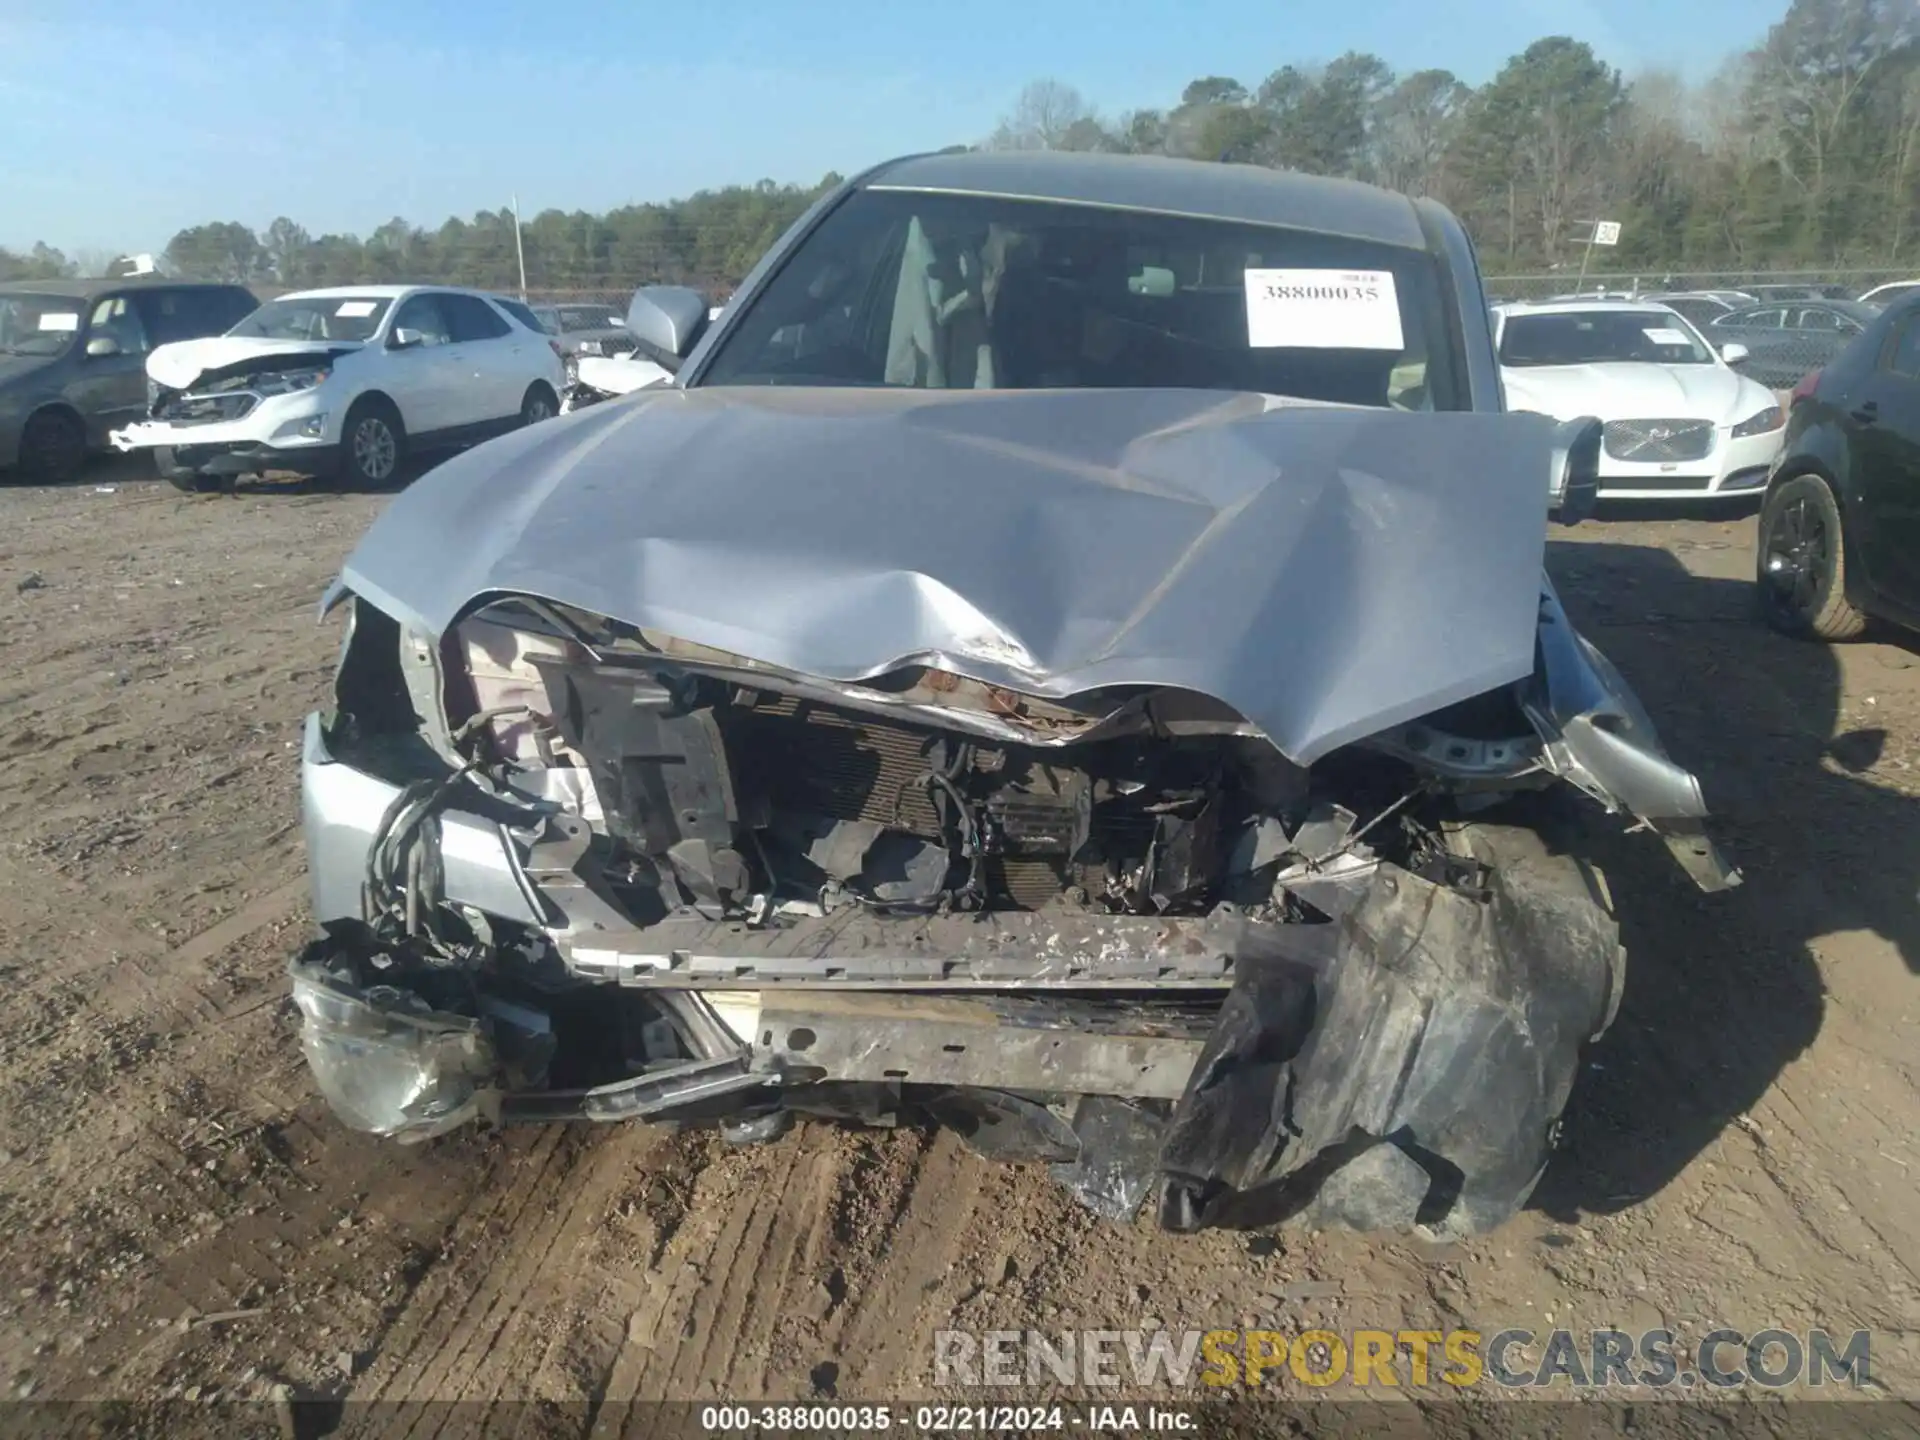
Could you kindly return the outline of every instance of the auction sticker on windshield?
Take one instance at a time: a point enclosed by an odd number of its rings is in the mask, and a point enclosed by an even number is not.
[[[44,332],[71,332],[77,330],[79,322],[79,314],[72,312],[46,312],[39,315],[38,328]]]
[[[1404,339],[1394,277],[1392,272],[1249,268],[1245,272],[1248,333],[1250,347],[1338,348],[1403,351]]]
[[[372,315],[378,307],[378,302],[369,300],[352,300],[342,302],[337,308],[335,313],[337,317],[350,318],[362,318]]]
[[[1686,346],[1690,344],[1688,337],[1682,332],[1671,328],[1647,328],[1642,331],[1645,336],[1652,344],[1666,346]]]

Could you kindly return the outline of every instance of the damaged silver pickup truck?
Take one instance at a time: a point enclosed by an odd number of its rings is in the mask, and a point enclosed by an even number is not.
[[[1123,1218],[1150,1204],[1169,1230],[1296,1219],[1455,1236],[1494,1227],[1522,1205],[1546,1164],[1583,1050],[1615,1014],[1625,963],[1603,879],[1581,856],[1580,825],[1609,811],[1638,817],[1705,890],[1738,882],[1704,830],[1704,801],[1613,667],[1572,629],[1542,571],[1549,505],[1576,519],[1594,484],[1599,428],[1504,412],[1477,267],[1464,233],[1443,208],[1354,184],[1237,167],[1097,156],[959,154],[890,162],[825,198],[770,252],[717,323],[691,291],[641,290],[631,327],[677,366],[675,381],[497,440],[443,465],[398,497],[353,553],[324,605],[348,616],[334,709],[307,722],[302,781],[319,939],[292,966],[305,1050],[321,1089],[348,1125],[407,1141],[473,1121],[629,1120],[717,1124],[736,1143],[772,1139],[797,1115],[952,1125],[988,1155],[1043,1162],[1098,1211]]]

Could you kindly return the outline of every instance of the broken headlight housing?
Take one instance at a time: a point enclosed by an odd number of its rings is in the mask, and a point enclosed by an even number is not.
[[[494,1094],[499,1061],[482,1019],[432,1008],[414,992],[380,984],[357,986],[316,963],[296,961],[291,970],[293,996],[302,1016],[301,1045],[316,1082],[330,1106],[351,1128],[413,1142],[442,1134],[478,1116]]]

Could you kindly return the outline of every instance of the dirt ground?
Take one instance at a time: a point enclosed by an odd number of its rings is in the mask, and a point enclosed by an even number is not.
[[[0,1380],[7,1396],[209,1400],[290,1385],[299,1396],[512,1402],[520,1433],[602,1433],[624,1398],[890,1398],[929,1392],[934,1329],[1106,1327],[1673,1328],[1685,1343],[1715,1327],[1872,1330],[1877,1393],[1920,1400],[1920,1112],[1912,1037],[1920,993],[1920,649],[1894,638],[1831,649],[1772,637],[1749,614],[1752,519],[1607,519],[1556,534],[1551,561],[1581,622],[1638,687],[1675,754],[1699,772],[1748,883],[1726,897],[1695,894],[1656,842],[1603,820],[1601,847],[1632,954],[1624,1008],[1576,1092],[1560,1154],[1527,1214],[1492,1238],[1438,1250],[1341,1234],[1167,1236],[1095,1220],[1038,1170],[982,1163],[949,1136],[806,1126],[759,1150],[636,1127],[471,1133],[408,1150],[349,1133],[330,1118],[306,1078],[282,967],[308,929],[296,798],[298,725],[327,692],[338,632],[315,622],[315,598],[384,498],[264,488],[232,497],[185,497],[118,464],[63,489],[0,489],[0,977]]]

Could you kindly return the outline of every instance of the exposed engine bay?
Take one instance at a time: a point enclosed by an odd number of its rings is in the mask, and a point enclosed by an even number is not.
[[[800,1113],[885,1125],[918,1118],[954,1125],[988,1155],[1046,1162],[1094,1208],[1124,1218],[1150,1202],[1173,1229],[1289,1218],[1457,1235],[1499,1224],[1533,1187],[1583,1044],[1605,1028],[1619,999],[1623,963],[1602,880],[1528,828],[1473,818],[1486,804],[1557,783],[1515,692],[1480,697],[1405,733],[1297,766],[1224,706],[1190,693],[1142,690],[1051,702],[920,666],[855,686],[822,684],[544,602],[506,600],[470,616],[436,653],[357,601],[331,725],[308,746],[385,779],[391,796],[369,845],[356,916],[324,915],[331,933],[293,967],[308,1056],[337,1111],[361,1128],[418,1140],[473,1119],[716,1122],[739,1142],[774,1138]],[[480,903],[461,862],[477,815],[538,905],[520,918]],[[1514,1091],[1463,1111],[1452,1096],[1491,1055],[1511,1061]],[[1527,815],[1557,823],[1559,796],[1533,796]]]

